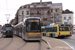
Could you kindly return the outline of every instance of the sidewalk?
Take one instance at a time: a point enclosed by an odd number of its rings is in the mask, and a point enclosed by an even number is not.
[[[0,39],[2,36],[2,32],[0,35]]]
[[[74,50],[72,48],[65,43],[60,40],[59,40],[55,38],[47,37],[43,37],[41,38],[49,42],[50,46],[51,46],[52,50]]]

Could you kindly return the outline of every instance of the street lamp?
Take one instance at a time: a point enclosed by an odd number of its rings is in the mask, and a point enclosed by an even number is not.
[[[10,16],[10,14],[5,14],[6,16],[7,23],[8,23]]]

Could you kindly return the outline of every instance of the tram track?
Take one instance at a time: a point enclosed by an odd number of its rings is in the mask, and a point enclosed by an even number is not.
[[[41,50],[41,43],[40,42],[36,42],[33,41],[29,42],[25,42],[25,44],[21,46],[18,50],[25,50],[23,49],[30,50]]]
[[[31,41],[33,42],[25,42],[25,44],[21,46],[18,50],[25,50],[23,49],[29,50],[51,50],[51,48],[47,41],[43,40],[42,40],[38,42]],[[44,46],[42,45],[45,44]],[[43,48],[44,49],[42,49],[42,48]]]
[[[11,38],[11,41],[0,50],[3,50],[11,44],[13,40],[13,38]]]
[[[41,42],[39,42],[39,50],[41,50]]]
[[[26,45],[26,43],[23,44],[25,45],[23,45],[19,48],[18,49],[18,50],[22,50],[20,49]]]
[[[4,40],[4,39],[3,37],[0,41],[0,42]]]

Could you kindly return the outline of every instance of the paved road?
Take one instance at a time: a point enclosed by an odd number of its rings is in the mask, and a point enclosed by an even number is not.
[[[74,50],[75,50],[75,33],[72,33],[74,34],[70,37],[66,38],[60,38],[60,40],[62,40],[69,44]]]

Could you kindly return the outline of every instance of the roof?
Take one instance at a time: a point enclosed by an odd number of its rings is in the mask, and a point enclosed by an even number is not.
[[[30,6],[32,4],[25,4],[27,5],[23,5],[26,6]]]
[[[62,11],[62,15],[63,14],[73,13],[73,12],[67,9],[64,11]]]
[[[51,0],[50,2],[42,2],[42,4],[47,3],[48,4],[52,4]],[[30,3],[33,4],[40,4],[40,2],[33,2],[35,3]]]

